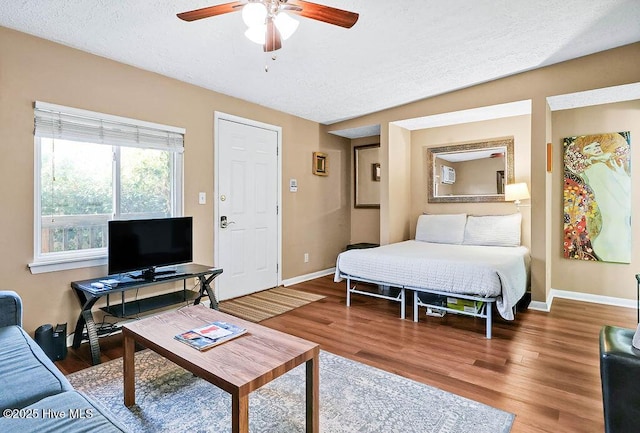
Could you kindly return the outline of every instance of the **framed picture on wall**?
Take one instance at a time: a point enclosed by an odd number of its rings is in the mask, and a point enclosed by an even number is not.
[[[498,170],[500,171],[496,171],[496,178],[497,194],[504,194],[505,178],[504,174],[504,170]]]
[[[328,175],[328,160],[327,162],[328,155],[324,153],[318,152],[313,152],[313,175],[326,176]]]
[[[631,142],[629,131],[567,137],[563,139],[564,157],[563,209],[564,235],[562,240],[565,258],[579,260],[625,263],[631,263],[632,233],[631,225],[632,195],[630,152]]]
[[[380,163],[373,163],[372,166],[372,180],[375,181],[379,182],[380,181],[380,177],[381,171]]]
[[[377,143],[365,145],[353,146],[354,199],[354,208],[380,208],[381,171],[380,160],[380,145]]]

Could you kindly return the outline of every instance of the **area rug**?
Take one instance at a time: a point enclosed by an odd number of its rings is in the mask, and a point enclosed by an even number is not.
[[[220,302],[219,307],[220,311],[254,322],[258,322],[278,315],[310,303],[324,298],[325,296],[313,294],[283,287],[277,287],[241,297]]]
[[[327,433],[384,433],[388,432],[419,433],[492,433],[509,432],[515,415],[497,409],[321,350],[320,355],[320,431]],[[149,350],[136,353],[136,405],[126,409],[123,403],[122,359],[114,360],[67,376],[72,385],[100,402],[113,412],[118,419],[133,432],[231,432],[231,400],[228,394]],[[249,431],[255,433],[292,433],[305,431],[305,368],[304,363],[250,394],[249,403]]]

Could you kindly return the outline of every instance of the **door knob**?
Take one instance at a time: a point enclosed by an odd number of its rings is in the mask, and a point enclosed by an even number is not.
[[[236,223],[233,221],[228,221],[227,216],[221,216],[220,221],[220,227],[224,229],[225,228],[226,228],[230,225]]]

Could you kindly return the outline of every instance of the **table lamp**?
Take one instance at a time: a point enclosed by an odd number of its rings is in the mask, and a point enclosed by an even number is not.
[[[531,198],[528,189],[527,184],[523,182],[523,183],[506,184],[505,189],[505,201],[513,201],[518,209],[522,206],[531,206],[521,204],[521,200],[527,199]]]

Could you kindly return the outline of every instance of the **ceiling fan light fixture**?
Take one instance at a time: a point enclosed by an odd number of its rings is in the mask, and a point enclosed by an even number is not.
[[[234,12],[241,12],[243,20],[248,28],[245,32],[245,36],[252,41],[262,45],[265,52],[273,52],[282,48],[282,40],[290,37],[298,28],[299,22],[288,14],[285,11],[318,21],[346,28],[350,28],[358,21],[359,14],[303,0],[296,0],[289,3],[289,0],[236,0],[225,3],[184,12],[176,14],[179,19],[189,22],[202,19]]]
[[[250,28],[255,27],[260,25],[264,25],[267,14],[267,10],[264,4],[257,2],[253,2],[245,5],[242,9],[242,18],[246,25]]]
[[[299,25],[299,21],[293,18],[288,14],[283,12],[279,12],[275,18],[274,23],[278,29],[283,40],[288,39],[297,29]]]
[[[265,45],[266,25],[261,23],[260,25],[256,25],[248,28],[245,32],[245,36],[250,40],[255,43],[261,45]]]

